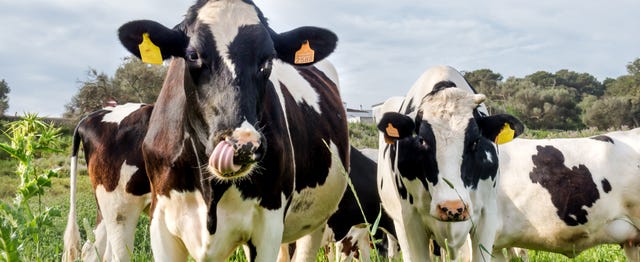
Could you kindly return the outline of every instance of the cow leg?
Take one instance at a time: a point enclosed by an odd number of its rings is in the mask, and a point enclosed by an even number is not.
[[[490,252],[493,250],[493,244],[494,244],[497,227],[497,223],[494,222],[499,218],[494,214],[488,215],[485,209],[476,223],[475,228],[471,233],[472,251],[472,261],[491,261],[492,255]],[[491,210],[496,210],[494,209],[488,209]]]
[[[101,224],[104,224],[107,240],[107,248],[104,254],[105,260],[120,261],[131,261],[130,255],[133,253],[134,245],[134,240],[137,221],[145,206],[148,196],[136,196],[126,193],[123,188],[119,187],[112,192],[106,192],[102,186],[96,187],[96,195],[102,214],[102,219]]]
[[[325,225],[316,230],[311,233],[304,236],[296,241],[296,249],[293,256],[292,261],[298,262],[309,261],[309,262],[316,261],[317,254],[320,247],[322,243],[322,239],[324,234]]]
[[[396,229],[398,240],[403,256],[403,262],[422,261],[430,261],[429,246],[429,236],[422,225],[421,220],[418,216],[407,216],[405,213],[402,218],[403,221],[398,221],[394,220],[394,224]]]
[[[277,260],[284,230],[284,225],[283,221],[284,213],[284,207],[279,210],[272,211],[262,210],[261,214],[262,217],[255,221],[261,221],[261,225],[254,230],[251,240],[255,247],[256,252],[255,257],[255,262],[272,262]],[[296,254],[301,247],[296,243]],[[297,261],[294,254],[292,261]],[[315,261],[315,257],[311,260],[311,261]]]
[[[169,231],[165,221],[165,217],[156,210],[150,224],[150,231],[151,245],[155,262],[156,261],[186,261],[187,259],[188,253],[183,244],[178,238]]]
[[[95,261],[96,262],[101,261],[106,252],[107,246],[107,236],[105,226],[101,220],[96,226],[93,232],[95,239],[92,243],[88,238],[82,248],[82,261],[91,262]]]
[[[388,233],[385,233],[387,240],[387,257],[390,261],[394,261],[399,260],[400,256],[399,248],[397,239],[392,235]]]

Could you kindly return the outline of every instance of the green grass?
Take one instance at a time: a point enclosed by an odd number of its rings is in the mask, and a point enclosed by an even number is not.
[[[51,207],[58,207],[62,212],[62,216],[54,219],[55,228],[44,232],[44,236],[49,242],[42,248],[48,256],[41,259],[45,261],[60,261],[62,252],[62,237],[66,223],[69,201],[68,155],[65,153],[38,160],[40,165],[62,167],[61,178],[53,178],[53,187],[47,191],[45,205]],[[594,261],[626,261],[619,245],[603,245],[587,250],[574,259],[570,259],[562,255],[539,251],[529,251],[529,261],[545,261],[577,261],[581,262]],[[82,219],[87,219],[92,227],[95,225],[96,211],[92,187],[85,170],[81,169],[78,181],[78,200],[77,204],[78,216],[82,240],[86,239],[86,233],[82,223]],[[148,227],[150,218],[143,214],[138,224],[136,234],[136,243],[132,257],[132,261],[152,261]],[[16,187],[19,181],[13,172],[15,161],[0,158],[0,199],[11,202]],[[355,124],[350,124],[351,143],[358,148],[368,147],[377,148],[377,131],[373,125]],[[528,131],[534,137],[557,137],[557,133],[542,131]],[[245,261],[241,250],[238,250],[229,261]],[[573,134],[583,135],[589,131],[575,132]],[[319,255],[317,261],[328,261]],[[569,136],[573,133],[567,132],[562,136]],[[30,248],[26,248],[24,252],[29,252]]]

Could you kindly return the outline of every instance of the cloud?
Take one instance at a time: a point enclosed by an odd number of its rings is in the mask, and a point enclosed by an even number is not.
[[[330,58],[340,73],[343,98],[348,105],[368,107],[391,96],[404,95],[421,73],[431,66],[445,64],[467,71],[488,68],[503,75],[520,77],[542,70],[553,72],[564,69],[590,73],[602,80],[606,77],[616,77],[626,73],[625,65],[640,56],[640,35],[635,33],[640,26],[636,14],[640,12],[640,3],[636,0],[618,0],[605,2],[563,1],[540,1],[516,2],[505,0],[471,1],[437,1],[405,0],[401,1],[331,0],[321,1],[255,0],[276,31],[287,31],[299,26],[312,25],[331,29],[341,38],[337,50]],[[0,47],[0,77],[6,80],[11,88],[9,113],[38,112],[47,115],[61,115],[65,105],[78,90],[78,80],[85,80],[87,70],[91,67],[111,75],[127,53],[117,40],[116,31],[121,24],[134,19],[152,19],[171,27],[181,20],[192,1],[152,0],[125,1],[67,0],[34,0],[30,1],[4,1],[0,14],[0,31],[4,32]]]

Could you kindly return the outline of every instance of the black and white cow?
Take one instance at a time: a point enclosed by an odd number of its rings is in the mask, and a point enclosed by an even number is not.
[[[148,122],[153,106],[149,105],[128,103],[114,107],[109,107],[93,112],[79,122],[74,131],[71,161],[70,184],[70,210],[64,238],[65,247],[63,261],[75,261],[78,257],[85,261],[129,261],[131,252],[133,252],[135,230],[139,216],[150,203],[150,187],[147,177],[140,147],[146,133]],[[94,191],[98,209],[96,227],[94,231],[95,243],[87,241],[83,247],[81,256],[79,247],[80,241],[79,230],[76,219],[76,186],[78,154],[80,143],[82,143],[88,172]]]
[[[380,245],[377,249],[380,255],[385,256],[392,260],[399,255],[394,225],[391,219],[381,208],[381,201],[376,186],[377,165],[375,161],[356,148],[352,146],[350,157],[350,171],[349,176],[353,189],[347,187],[337,210],[329,219],[322,238],[322,246],[329,247],[327,254],[329,261],[350,261],[355,258],[361,261],[370,261],[372,243],[369,235],[369,231],[366,227],[366,222],[373,224],[380,217],[377,230],[374,236],[375,240],[383,240],[384,246]],[[306,256],[315,256],[317,249],[313,250],[317,245],[310,245],[306,242],[298,241],[296,245],[294,261],[300,253],[306,253]],[[354,195],[353,190],[357,193],[358,199]]]
[[[638,261],[638,245],[640,241],[640,139],[640,129],[615,132],[587,138],[545,139],[517,139],[510,143],[500,147],[500,167],[501,177],[498,194],[500,215],[501,220],[494,247],[498,249],[510,247],[517,247],[561,253],[569,257],[574,257],[587,248],[606,243],[617,243],[622,244],[629,261]],[[498,256],[503,253],[495,252]]]
[[[145,35],[159,47],[163,58],[172,57],[165,82],[154,108],[143,144],[143,153],[152,191],[151,243],[155,261],[184,261],[189,254],[198,261],[206,260],[221,261],[228,257],[238,245],[246,243],[252,261],[276,261],[281,242],[290,242],[321,227],[336,209],[346,186],[344,171],[349,161],[349,147],[346,117],[337,86],[337,74],[331,64],[325,61],[312,64],[327,57],[336,47],[337,37],[328,30],[312,27],[302,27],[279,35],[269,28],[261,12],[251,1],[232,0],[199,1],[189,9],[183,22],[172,30],[152,21],[144,20],[129,22],[119,29],[120,40],[129,51],[140,57],[139,47]],[[298,48],[307,43],[315,53],[298,56]]]
[[[453,257],[464,244],[467,234],[472,233],[473,261],[489,260],[492,255],[482,251],[492,249],[496,228],[496,213],[495,186],[497,182],[498,158],[494,141],[505,134],[509,140],[523,132],[523,125],[511,115],[486,116],[486,109],[481,104],[485,99],[484,95],[476,94],[459,72],[448,66],[439,66],[427,70],[410,89],[406,97],[389,99],[382,107],[383,115],[377,126],[380,131],[378,173],[378,186],[384,209],[393,218],[404,261],[423,261],[429,259],[429,239],[433,238],[442,246],[448,245],[449,250],[455,251]]]

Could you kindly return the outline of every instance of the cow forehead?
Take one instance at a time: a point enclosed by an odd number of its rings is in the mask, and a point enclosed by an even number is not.
[[[259,24],[261,23],[260,17],[255,6],[249,4],[243,1],[226,0],[220,1],[210,1],[198,10],[197,15],[197,19],[203,24],[209,27],[215,41],[216,49],[225,64],[232,73],[234,78],[236,77],[235,66],[229,55],[229,46],[234,40],[238,34],[241,27]]]
[[[449,88],[439,92],[434,95],[426,96],[423,100],[420,106],[420,110],[421,120],[428,122],[431,126],[433,131],[436,136],[446,140],[455,137],[459,137],[464,140],[465,133],[474,131],[468,127],[470,123],[469,119],[473,119],[473,109],[477,106],[476,95],[456,88]]]

